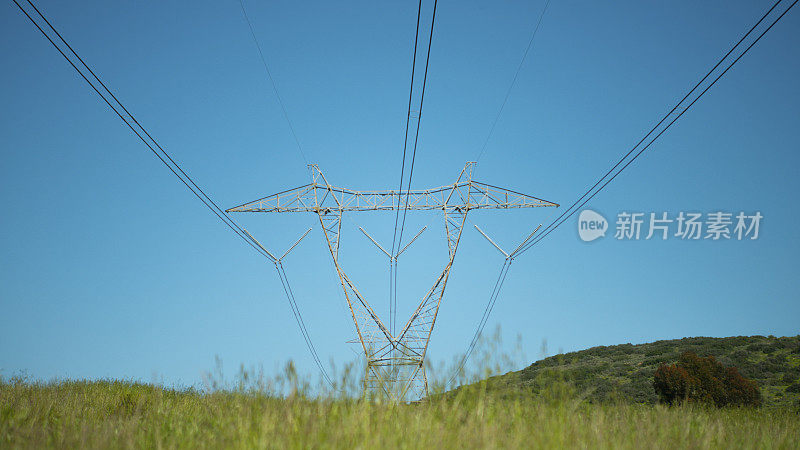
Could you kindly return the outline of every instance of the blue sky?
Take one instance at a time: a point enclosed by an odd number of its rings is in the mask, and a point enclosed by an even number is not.
[[[292,358],[303,373],[317,376],[273,269],[210,214],[114,116],[10,2],[0,7],[1,98],[0,247],[0,376],[23,372],[41,379],[113,377],[196,385],[218,355],[228,370],[243,364],[272,370]],[[520,334],[530,362],[546,338],[551,352],[692,336],[797,335],[800,312],[796,266],[800,213],[788,200],[798,191],[800,80],[800,16],[793,10],[657,143],[587,206],[614,222],[618,212],[760,212],[764,217],[757,241],[616,241],[609,236],[588,244],[579,240],[575,217],[515,262],[486,329],[501,325],[506,342]],[[565,204],[570,204],[638,140],[772,4],[768,2],[570,2],[553,0],[474,178]],[[269,85],[237,2],[41,2],[38,6],[171,154],[225,208],[308,182],[307,172]],[[415,2],[321,2],[247,2],[248,12],[307,157],[320,165],[332,183],[358,189],[395,189],[399,175],[416,7]],[[466,160],[475,159],[505,94],[544,2],[456,2],[443,0],[439,3],[413,187],[435,186],[452,183]],[[285,261],[301,309],[322,359],[343,362],[354,359],[353,328],[318,228]],[[430,358],[440,362],[466,350],[503,259],[475,230],[466,230],[431,343]],[[341,263],[378,310],[387,312],[386,260],[356,229],[361,225],[384,244],[391,241],[393,214],[345,216]],[[447,253],[440,216],[409,213],[407,237],[427,223],[431,226],[400,260],[400,312],[406,316],[443,266]],[[235,217],[273,250],[285,248],[315,221],[311,215],[241,215]],[[551,211],[529,210],[473,213],[470,218],[506,247],[512,247]]]

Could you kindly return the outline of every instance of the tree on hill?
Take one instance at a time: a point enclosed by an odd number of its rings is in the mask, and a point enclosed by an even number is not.
[[[761,406],[761,395],[756,383],[742,376],[736,367],[726,367],[716,360],[713,356],[701,357],[690,351],[685,351],[680,357],[677,363],[671,365],[661,364],[655,372],[653,386],[661,402],[668,404],[680,403],[684,401],[710,403],[718,407],[731,406]]]

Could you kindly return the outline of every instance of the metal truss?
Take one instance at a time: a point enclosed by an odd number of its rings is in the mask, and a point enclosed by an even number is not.
[[[370,392],[400,401],[427,395],[428,386],[424,363],[431,336],[469,211],[480,209],[504,209],[546,207],[558,207],[556,203],[473,180],[472,175],[474,162],[467,162],[454,183],[436,188],[401,192],[392,190],[378,191],[356,191],[331,185],[317,165],[311,165],[312,183],[231,208],[226,212],[259,212],[263,213],[302,212],[315,213],[328,244],[328,248],[355,325],[356,331],[366,359],[365,392]],[[398,209],[419,210],[441,210],[444,217],[448,254],[448,259],[443,269],[405,324],[396,334],[391,332],[345,272],[338,260],[343,212],[358,211],[389,211]]]

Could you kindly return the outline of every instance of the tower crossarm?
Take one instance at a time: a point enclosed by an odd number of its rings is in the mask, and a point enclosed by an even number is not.
[[[556,203],[518,192],[484,183],[473,180],[468,186],[469,190],[468,202],[470,209],[499,209],[520,208],[543,207],[556,207],[560,206]],[[466,182],[465,185],[462,189],[467,189]]]
[[[285,191],[228,209],[227,212],[318,212],[327,210],[346,211],[369,211],[406,209],[412,210],[479,209],[502,209],[558,206],[558,204],[539,198],[473,180],[429,189],[415,189],[401,193],[395,190],[371,191],[359,191],[318,183],[312,183]],[[404,202],[408,194],[408,203]]]

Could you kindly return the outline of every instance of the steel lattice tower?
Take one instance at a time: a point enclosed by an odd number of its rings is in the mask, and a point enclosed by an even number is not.
[[[227,210],[227,212],[306,212],[316,214],[325,238],[366,359],[365,391],[380,393],[393,400],[426,396],[428,388],[424,365],[427,349],[467,217],[469,211],[477,209],[504,209],[558,206],[558,204],[521,193],[472,180],[474,162],[467,162],[454,183],[437,188],[400,192],[395,190],[375,191],[357,191],[331,185],[317,166],[313,164],[309,166],[312,172],[312,183],[256,200]],[[339,261],[339,253],[342,219],[343,213],[354,211],[392,211],[399,210],[441,210],[444,217],[448,255],[446,264],[403,327],[395,335],[386,326],[343,269]]]

